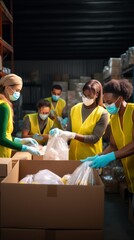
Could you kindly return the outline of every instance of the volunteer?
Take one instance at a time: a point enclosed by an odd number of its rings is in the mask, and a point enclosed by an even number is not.
[[[62,91],[62,87],[60,85],[56,84],[52,86],[51,93],[51,97],[45,98],[47,100],[51,103],[51,109],[50,116],[49,116],[54,122],[54,128],[66,129],[67,125],[68,118],[67,115],[66,101],[62,98],[61,97]]]
[[[19,151],[28,152],[32,153],[30,154],[40,155],[40,153],[36,147],[33,147],[38,144],[36,140],[31,138],[24,138],[26,139],[20,138],[12,138],[11,133],[12,135],[13,129],[13,119],[14,115],[12,101],[15,101],[19,99],[21,90],[22,88],[22,78],[14,74],[10,74],[5,76],[0,79],[0,157],[6,158],[10,158],[12,154],[12,149]],[[33,146],[27,146],[28,142],[29,143]]]
[[[82,95],[82,102],[75,105],[71,108],[70,117],[67,130],[71,130],[69,131],[61,131],[57,129],[53,129],[50,131],[50,135],[58,134],[65,138],[71,139],[70,145],[69,158],[71,160],[79,160],[86,157],[101,153],[102,151],[102,137],[104,133],[108,123],[108,113],[105,108],[104,110],[102,99],[102,86],[100,82],[94,79],[93,79],[89,81],[83,86]]]
[[[104,93],[104,99],[107,111],[113,116],[111,116],[110,125],[111,129],[110,142],[109,146],[102,152],[100,156],[98,155],[84,159],[82,162],[87,161],[91,161],[90,166],[96,168],[104,167],[112,161],[117,159],[121,159],[128,188],[128,190],[131,196],[134,196],[134,139],[134,103],[127,102],[130,97],[131,97],[133,90],[132,84],[127,79],[117,80],[113,79],[104,85],[103,91]]]
[[[49,117],[51,106],[50,102],[48,100],[40,99],[37,104],[37,108],[38,112],[30,114],[28,114],[24,116],[24,120],[22,132],[22,136],[23,138],[27,137],[31,137],[37,140],[37,142],[41,145],[45,145],[47,142],[49,134],[50,129],[53,127],[53,122]]]

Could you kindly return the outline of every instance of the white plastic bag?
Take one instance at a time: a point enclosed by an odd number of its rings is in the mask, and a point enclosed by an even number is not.
[[[89,168],[89,162],[85,162],[83,163],[75,169],[75,170],[71,175],[67,182],[67,185],[94,185],[95,183],[94,175],[93,170],[90,166]]]
[[[59,176],[47,169],[43,169],[45,170],[41,170],[35,174],[34,173],[33,180],[33,181],[38,183],[41,184],[59,184],[63,185],[64,184]]]
[[[47,144],[45,153],[44,158],[46,160],[68,160],[69,156],[69,149],[66,139],[65,141],[62,137],[55,135],[49,139]]]

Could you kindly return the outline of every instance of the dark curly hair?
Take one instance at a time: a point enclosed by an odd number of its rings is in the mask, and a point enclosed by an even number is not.
[[[133,87],[131,82],[127,79],[123,79],[117,80],[118,79],[113,79],[108,82],[104,84],[103,89],[103,93],[111,93],[116,96],[122,96],[124,100],[128,100],[131,96],[133,92]]]

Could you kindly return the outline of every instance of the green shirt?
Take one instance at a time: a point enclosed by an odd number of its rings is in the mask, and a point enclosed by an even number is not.
[[[21,151],[22,147],[22,144],[19,143],[19,144],[9,140],[8,138],[7,140],[6,133],[8,123],[9,115],[10,114],[8,106],[6,104],[2,103],[1,105],[0,103],[0,145],[8,148],[13,149],[20,151]]]

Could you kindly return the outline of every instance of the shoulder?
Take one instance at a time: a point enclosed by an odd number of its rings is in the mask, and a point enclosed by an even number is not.
[[[108,115],[108,111],[103,107],[101,106],[99,106],[98,105],[97,110],[103,114]]]
[[[9,107],[10,107],[7,103],[3,102],[1,103],[0,104],[0,109],[1,111],[5,111],[9,112]]]
[[[66,102],[63,98],[59,98],[60,103],[61,102],[66,103]]]
[[[51,101],[51,97],[48,97],[46,98],[43,99],[46,100]]]
[[[83,103],[79,103],[75,104],[74,106],[72,106],[71,110],[78,109],[76,108],[82,107]]]
[[[24,116],[24,120],[27,119],[32,118],[38,114],[36,113],[30,113],[32,114],[27,114]]]

